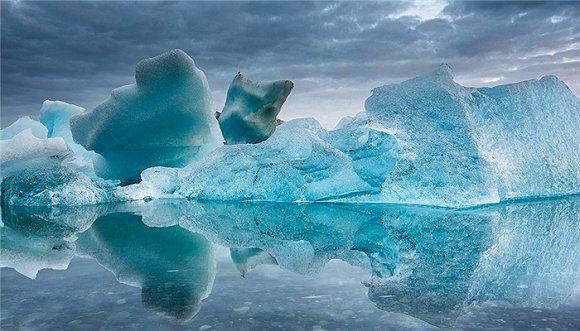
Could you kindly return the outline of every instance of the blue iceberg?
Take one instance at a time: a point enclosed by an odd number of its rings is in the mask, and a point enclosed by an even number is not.
[[[577,193],[580,187],[580,141],[577,136],[580,125],[580,102],[563,82],[554,77],[550,77],[491,88],[468,88],[455,83],[449,66],[443,65],[434,72],[397,84],[376,88],[366,102],[366,113],[373,124],[389,132],[396,138],[401,150],[395,169],[388,177],[382,189],[380,201],[388,202],[436,205],[454,207],[492,203],[507,199]]]
[[[70,158],[72,154],[71,150],[62,138],[39,138],[34,135],[34,131],[29,128],[6,140],[0,140],[0,166],[2,179],[15,175],[25,170],[38,169],[60,165],[64,161]]]
[[[93,110],[72,116],[70,123],[74,140],[89,150],[93,150],[99,154],[94,163],[96,174],[106,179],[117,179],[125,184],[138,182],[140,173],[147,168],[155,166],[181,167],[202,156],[208,151],[221,144],[222,140],[217,121],[211,110],[210,90],[204,73],[196,67],[193,60],[181,50],[174,50],[159,56],[141,61],[137,66],[135,75],[136,83],[113,90],[111,97]]]
[[[41,110],[41,124],[25,117],[2,132],[2,166],[4,179],[24,170],[63,165],[92,179],[106,200],[82,198],[74,204],[173,198],[195,200],[270,201],[327,201],[429,205],[457,208],[481,205],[516,199],[577,194],[580,190],[580,101],[563,82],[552,76],[491,88],[468,88],[455,83],[450,66],[443,65],[433,72],[400,83],[375,88],[365,104],[365,112],[342,119],[336,129],[327,131],[314,119],[296,119],[280,125],[276,117],[293,86],[292,82],[254,83],[238,73],[230,87],[224,109],[217,119],[212,115],[207,78],[183,51],[175,50],[138,63],[135,83],[114,90],[110,98],[90,112],[62,102],[45,101]],[[21,191],[11,183],[12,189],[3,194],[2,201],[59,204],[70,203],[70,199],[14,199],[5,196]],[[112,181],[105,186],[98,176]],[[72,178],[69,171],[63,178]]]
[[[48,130],[43,124],[39,122],[34,120],[27,116],[20,118],[9,126],[4,129],[0,130],[0,140],[7,140],[12,138],[18,134],[28,129],[31,130],[32,135],[37,138],[42,139],[47,138]]]
[[[82,113],[86,110],[81,107],[60,101],[45,100],[40,110],[40,122],[48,129],[47,136],[49,138],[59,137],[63,139],[73,152],[70,159],[66,160],[66,165],[71,168],[85,174],[93,179],[98,179],[95,174],[93,167],[93,160],[96,156],[96,152],[88,151],[80,145],[74,142],[70,126],[70,119],[74,116]]]
[[[228,90],[226,102],[222,113],[218,115],[219,124],[226,143],[229,144],[239,144],[248,143],[252,144],[264,141],[271,136],[274,132],[278,123],[277,116],[281,110],[282,105],[285,101],[290,93],[294,85],[291,81],[286,80],[267,83],[258,83],[252,81],[238,73],[232,82]]]

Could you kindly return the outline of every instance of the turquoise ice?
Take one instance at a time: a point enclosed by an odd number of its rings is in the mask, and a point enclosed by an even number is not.
[[[335,130],[325,130],[314,118],[297,119],[280,124],[276,117],[292,86],[292,82],[255,83],[238,74],[231,84],[225,107],[217,122],[210,108],[209,89],[205,75],[183,51],[175,50],[137,64],[136,83],[114,90],[110,98],[91,112],[62,102],[46,101],[41,110],[41,121],[46,127],[26,117],[3,131],[1,164],[4,177],[17,176],[19,171],[46,168],[47,178],[60,178],[59,184],[42,181],[42,172],[28,173],[10,181],[10,190],[3,193],[2,200],[12,204],[55,205],[172,198],[209,201],[322,201],[408,204],[463,208],[510,200],[576,194],[580,191],[580,101],[563,82],[552,76],[491,88],[468,88],[455,82],[450,66],[443,65],[433,72],[399,83],[376,88],[365,102],[365,112],[342,119]],[[44,184],[51,193],[56,186],[66,192],[84,192],[79,183],[100,192],[93,199],[83,195],[61,199],[25,194],[18,195],[26,177],[39,180],[35,184],[40,193]],[[61,165],[69,168],[61,177],[54,173]],[[94,181],[85,183],[84,174]],[[114,180],[105,184],[100,178]],[[96,174],[90,168],[92,160]]]
[[[217,121],[211,109],[210,90],[204,73],[196,67],[193,60],[181,50],[174,50],[159,56],[141,61],[137,66],[135,76],[136,84],[124,86],[114,90],[109,98],[93,110],[71,117],[71,127],[74,140],[89,150],[93,150],[99,154],[94,163],[96,174],[106,179],[118,179],[124,184],[138,182],[140,173],[147,168],[154,166],[164,166],[179,167],[199,158],[222,142]]]
[[[280,112],[283,104],[286,100],[294,85],[291,81],[286,80],[267,83],[254,82],[239,73],[234,78],[228,90],[226,103],[221,114],[217,115],[222,133],[227,144],[259,143],[265,140],[271,136],[274,132],[278,123],[277,116]]]

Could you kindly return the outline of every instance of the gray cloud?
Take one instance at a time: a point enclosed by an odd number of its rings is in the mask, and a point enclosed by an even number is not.
[[[280,115],[284,118],[313,116],[330,127],[341,117],[362,110],[364,101],[373,87],[402,80],[431,70],[440,63],[447,62],[453,66],[458,81],[467,85],[480,86],[519,81],[553,73],[565,81],[580,96],[580,5],[564,2],[451,2],[436,19],[422,20],[416,16],[399,16],[413,4],[400,2],[34,2],[1,2],[1,48],[2,127],[6,126],[20,116],[36,114],[44,98],[58,99],[91,108],[106,98],[113,88],[133,82],[134,66],[141,59],[157,55],[170,49],[181,48],[193,57],[199,67],[205,71],[214,92],[214,108],[221,109],[229,82],[238,70],[255,80],[293,79],[297,85]]]

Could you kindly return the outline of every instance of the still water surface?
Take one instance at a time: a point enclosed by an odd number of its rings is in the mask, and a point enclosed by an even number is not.
[[[168,201],[68,208],[3,208],[1,234],[1,330],[97,330],[130,329],[153,330],[430,330],[445,329],[470,330],[580,330],[580,198],[571,198],[513,203],[461,211],[403,206],[378,206],[343,204],[207,203]]]

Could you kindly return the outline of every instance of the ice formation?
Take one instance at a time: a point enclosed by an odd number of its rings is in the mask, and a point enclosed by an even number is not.
[[[320,200],[370,192],[372,187],[356,174],[348,157],[325,141],[326,132],[313,118],[290,121],[279,126],[274,135],[262,143],[224,146],[209,154],[203,161],[195,163],[181,172],[179,194],[190,199],[213,200],[262,200],[275,201]]]
[[[401,148],[395,169],[388,177],[381,191],[381,201],[402,203],[425,204],[456,207],[496,202],[503,199],[577,193],[580,187],[580,102],[563,82],[554,77],[550,77],[491,88],[466,88],[454,82],[450,68],[445,64],[434,72],[397,84],[376,88],[366,102],[366,113],[373,124],[393,134]]]
[[[71,117],[71,127],[74,140],[89,150],[93,150],[99,154],[94,164],[97,175],[109,179],[119,179],[125,184],[139,181],[139,175],[144,169],[154,166],[182,167],[202,155],[222,142],[217,121],[210,107],[210,92],[206,77],[203,72],[196,67],[192,59],[181,50],[174,50],[159,56],[141,61],[136,68],[136,84],[124,86],[113,91],[111,97],[93,110]]]
[[[26,129],[7,140],[0,140],[0,166],[2,179],[17,174],[21,171],[28,169],[36,169],[60,165],[63,161],[71,156],[72,152],[65,142],[62,138],[52,138],[46,139],[37,138],[33,133],[32,129]]]
[[[45,100],[40,110],[40,122],[48,129],[47,136],[48,138],[59,137],[63,138],[66,142],[75,152],[84,150],[81,146],[77,145],[73,140],[70,128],[70,118],[75,115],[83,113],[86,109],[60,101]]]
[[[376,88],[365,102],[366,111],[342,120],[335,130],[325,131],[315,119],[292,120],[277,126],[276,116],[292,87],[290,80],[265,84],[253,83],[238,73],[230,87],[226,104],[218,122],[210,112],[208,80],[185,53],[175,50],[137,64],[136,84],[114,90],[110,98],[91,112],[82,112],[82,108],[60,102],[46,101],[41,111],[41,121],[48,127],[47,138],[40,123],[24,118],[3,131],[1,164],[4,178],[21,170],[63,165],[96,179],[90,170],[78,165],[84,162],[61,162],[69,153],[66,142],[71,146],[75,158],[82,160],[92,159],[97,175],[110,179],[119,179],[121,184],[142,183],[106,189],[105,201],[147,200],[165,198],[183,198],[191,200],[318,201],[365,202],[467,207],[520,198],[574,194],[580,192],[580,102],[563,82],[552,76],[493,88],[466,88],[454,82],[450,66],[443,65],[433,72],[400,83]],[[85,198],[74,201],[67,199],[13,199],[3,194],[3,201],[26,201],[31,204],[98,203],[103,201]],[[76,142],[100,154],[94,157]],[[223,147],[220,126],[227,143]],[[62,178],[74,178],[69,172]]]
[[[580,101],[563,82],[552,76],[547,76],[538,80],[534,79],[515,84],[503,85],[492,88],[480,88],[471,92],[473,108],[467,108],[466,116],[469,120],[469,127],[478,146],[481,156],[494,166],[494,171],[498,179],[499,191],[501,199],[576,193],[580,191]]]
[[[112,200],[109,196],[108,190],[100,186],[85,175],[62,165],[55,165],[53,166],[45,166],[34,169],[20,169],[14,174],[3,180],[1,185],[2,191],[2,204],[6,205],[23,206],[68,206],[91,205],[101,203],[105,203]]]
[[[373,90],[365,105],[367,115],[374,124],[387,130],[395,136],[401,149],[397,159],[396,167],[382,187],[381,200],[387,202],[451,206],[498,202],[498,197],[495,176],[489,163],[479,155],[478,147],[469,130],[465,109],[471,97],[469,91],[454,82],[449,66],[441,66],[437,71],[404,82],[400,84],[384,86]]]
[[[238,73],[232,82],[229,88],[225,105],[222,112],[218,117],[220,127],[225,140],[227,144],[242,144],[246,143],[253,144],[261,142],[270,137],[274,132],[276,128],[277,122],[276,118],[280,111],[283,104],[293,88],[293,83],[288,80],[279,81],[268,83],[258,83],[252,81]]]
[[[30,117],[26,116],[20,118],[5,129],[0,130],[0,140],[7,140],[12,138],[23,131],[30,129],[33,136],[40,139],[44,139],[47,138],[47,128],[41,123],[37,121],[33,120]]]
[[[69,167],[85,174],[94,179],[97,179],[95,175],[92,162],[97,153],[88,151],[80,145],[74,142],[70,127],[70,120],[72,116],[83,113],[86,109],[60,101],[45,100],[40,110],[40,122],[48,129],[47,138],[62,137],[71,149],[73,153],[72,157],[66,163]]]

